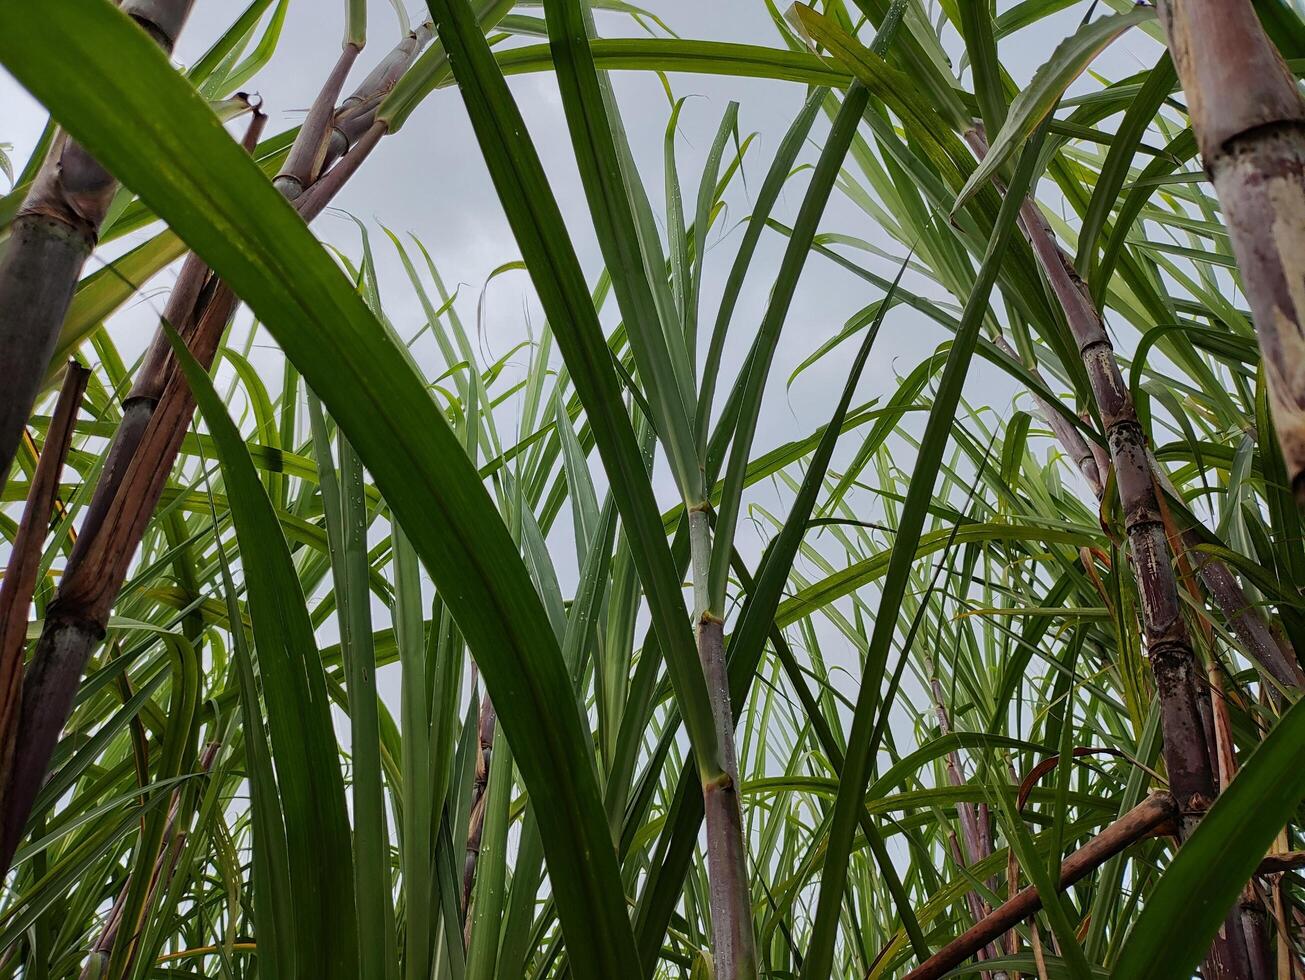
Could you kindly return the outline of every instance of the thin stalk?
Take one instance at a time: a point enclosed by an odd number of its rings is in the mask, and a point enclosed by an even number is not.
[[[1281,633],[1274,629],[1247,595],[1227,564],[1215,556],[1200,552],[1201,539],[1193,529],[1185,528],[1180,537],[1185,553],[1193,563],[1197,574],[1210,598],[1219,609],[1227,626],[1242,643],[1249,657],[1287,690],[1305,690],[1305,676],[1290,645]],[[1177,499],[1178,495],[1168,476],[1153,455],[1149,454],[1150,464],[1162,490]]]
[[[163,837],[163,844],[152,869],[147,906],[152,905],[159,888],[168,884],[175,872],[185,841],[185,831],[177,832],[183,794],[181,787],[172,791],[166,828]],[[110,956],[120,933],[131,883],[129,878],[116,897],[99,936],[92,946],[80,975],[80,980],[99,980],[108,967]],[[199,759],[198,772],[208,774],[221,747],[221,742],[211,742]],[[126,963],[129,969],[134,961],[134,957]]]
[[[1063,891],[1093,872],[1097,868],[1132,844],[1161,832],[1179,817],[1178,805],[1170,793],[1157,793],[1149,797],[1066,858],[1061,865],[1059,889]],[[904,980],[937,980],[1042,907],[1043,901],[1035,886],[1027,886],[908,974]]]
[[[973,804],[963,801],[956,804],[965,843],[964,855],[958,845],[954,849],[958,867],[964,868],[978,863],[989,855],[990,847],[981,828],[979,816]],[[941,733],[945,736],[951,734],[952,729],[941,684],[936,676],[931,676],[929,686],[930,694]],[[960,788],[966,783],[960,768],[959,753],[952,751],[943,756],[949,782],[953,787]],[[970,890],[966,896],[971,915],[976,923],[983,919],[987,911],[984,901],[977,890]],[[997,948],[990,944],[979,951],[981,959],[997,958]]]
[[[433,23],[426,21],[413,30],[380,62],[351,95],[347,97],[333,115],[322,168],[329,167],[353,147],[356,142],[377,123],[377,112],[381,104],[415,60],[418,54],[433,37]]]
[[[1252,312],[1267,381],[1271,411],[1297,504],[1305,508],[1305,275],[1305,105],[1296,82],[1264,30],[1250,0],[1159,0],[1157,7],[1177,72],[1187,98],[1188,112],[1207,173],[1214,185]]]
[[[10,558],[0,589],[0,786],[8,772],[15,743],[23,678],[23,658],[26,641],[27,615],[35,590],[43,543],[55,506],[60,476],[90,373],[89,369],[76,362],[69,363],[18,530],[13,540]]]
[[[1267,912],[1254,876],[1244,887],[1239,905],[1241,924],[1246,943],[1252,980],[1270,980],[1273,976],[1266,925]],[[1228,709],[1224,673],[1218,661],[1212,658],[1208,668],[1208,681],[1210,690],[1220,793],[1227,789],[1236,775],[1237,765],[1231,722]]]
[[[709,582],[712,552],[710,517],[705,504],[689,511],[691,560],[695,597],[694,617],[697,645],[713,716],[717,755],[723,770],[721,776],[703,786],[715,977],[719,980],[753,980],[757,975],[757,959],[738,784],[738,771],[728,674],[725,657],[723,617],[711,609]]]
[[[1184,617],[1146,439],[1110,338],[1081,278],[1059,245],[1031,194],[1021,203],[1021,227],[1063,312],[1083,362],[1107,441],[1139,593],[1144,636],[1161,707],[1164,757],[1171,790],[1180,805],[1179,838],[1189,837],[1218,793],[1196,660]],[[1212,945],[1209,963],[1212,976],[1250,978],[1249,958],[1234,916]],[[964,137],[981,160],[987,149],[982,134],[971,128]]]
[[[1064,450],[1074,462],[1098,502],[1104,496],[1106,475],[1093,448],[1079,430],[1074,426],[1039,393],[1031,392],[1044,422],[1050,429]],[[1020,358],[1000,332],[993,337],[993,344],[1014,361],[1020,362]],[[1036,365],[1026,365],[1034,377],[1046,384]]]
[[[462,888],[462,906],[464,945],[469,948],[471,943],[471,922],[470,911],[471,899],[485,822],[486,790],[489,780],[497,715],[487,691],[481,701],[478,728],[479,747],[474,772],[471,806],[465,855]]]
[[[81,270],[95,246],[102,223],[118,189],[118,182],[76,142],[61,131],[56,137],[11,227],[10,237],[0,259],[0,362],[5,368],[5,385],[0,390],[0,491],[4,487],[24,429],[44,379]],[[195,0],[126,0],[122,8],[170,54]]]

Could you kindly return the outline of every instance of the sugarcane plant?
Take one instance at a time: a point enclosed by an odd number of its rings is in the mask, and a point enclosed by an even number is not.
[[[359,83],[349,85],[379,27],[365,0],[347,0],[340,52],[321,52],[321,88],[294,129],[266,136],[278,93],[256,89],[262,68],[285,52],[288,0],[249,0],[192,66],[170,59],[193,3],[166,0],[0,3],[0,62],[51,116],[0,204],[0,556],[0,977],[719,977],[1289,977],[1305,975],[1301,747],[1305,740],[1305,536],[1301,135],[1305,21],[1292,1],[827,0],[752,8],[774,44],[680,37],[666,12],[614,0],[429,0]],[[457,102],[476,140],[460,157],[492,184],[516,247],[471,296],[445,279],[457,241],[354,219],[347,245],[324,246],[308,227],[353,184],[379,178],[378,143],[419,150],[427,102]],[[584,205],[564,213],[506,75],[541,72],[557,90]],[[775,111],[738,101],[716,110],[687,182],[682,125],[709,117],[679,72],[745,77],[799,96],[773,148],[749,130]],[[660,158],[641,156],[612,73],[656,71],[668,99]],[[122,359],[114,316],[171,273],[155,336],[134,364]],[[478,342],[486,305],[515,282],[536,309],[506,352]],[[843,284],[846,323],[813,335],[799,285],[813,268]],[[1103,57],[1127,43],[1154,66],[1112,79]],[[776,437],[780,384],[800,409],[800,431]],[[595,238],[602,266],[586,275],[572,232]],[[1030,64],[1026,38],[1052,29],[1063,39]]]

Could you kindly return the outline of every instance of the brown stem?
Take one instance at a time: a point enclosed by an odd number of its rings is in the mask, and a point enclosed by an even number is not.
[[[1093,448],[1077,427],[1073,425],[1038,392],[1032,391],[1032,395],[1045,422],[1066,452],[1071,458],[1098,500],[1103,496],[1105,488],[1105,474],[1098,462],[1098,458]],[[1002,334],[997,333],[992,340],[995,345],[1014,361],[1021,363],[1018,355]],[[1025,365],[1032,375],[1046,387],[1046,382],[1035,365]]]
[[[90,372],[78,362],[70,361],[39,459],[21,521],[13,542],[8,566],[0,586],[0,786],[8,772],[16,737],[22,682],[28,611],[34,595],[43,544],[55,505],[60,477]]]
[[[1157,8],[1188,104],[1188,112],[1206,170],[1213,181],[1254,320],[1268,386],[1271,411],[1292,485],[1301,506],[1305,508],[1305,271],[1305,105],[1295,81],[1263,29],[1250,0],[1159,0]]]
[[[372,71],[335,112],[322,169],[326,169],[349,150],[374,124],[379,106],[433,36],[433,25],[428,22],[422,24],[401,41]]]
[[[712,545],[710,515],[705,504],[690,509],[690,546],[695,596],[695,627],[697,647],[711,709],[716,740],[715,749],[720,770],[714,778],[704,778],[703,791],[713,947],[714,976],[719,980],[755,980],[758,974],[745,841],[738,790],[738,769],[734,733],[735,725],[724,646],[724,621],[713,612],[707,586]]]
[[[333,70],[319,92],[306,117],[279,173],[273,183],[289,201],[295,201],[319,174],[326,156],[334,107],[344,83],[361,49],[357,44],[346,42]]]
[[[11,227],[11,235],[0,261],[0,364],[4,364],[5,384],[0,390],[0,490],[5,485],[21,436],[41,387],[82,268],[95,245],[101,225],[118,188],[117,181],[76,142],[61,131],[55,139]],[[166,50],[170,52],[195,0],[126,0],[122,8]]]
[[[1172,786],[1186,813],[1202,813],[1215,794],[1214,778],[1192,679],[1194,657],[1182,614],[1165,531],[1151,475],[1145,437],[1136,415],[1129,390],[1122,376],[1112,344],[1075,271],[1055,241],[1036,203],[1029,197],[1021,207],[1021,226],[1061,307],[1080,352],[1105,430],[1112,464],[1114,468],[1141,599],[1144,631],[1161,702],[1166,761]],[[987,150],[980,135],[971,130],[966,137],[981,158]]]
[[[1194,559],[1198,576],[1229,628],[1241,641],[1248,657],[1289,690],[1305,690],[1305,675],[1285,638],[1273,629],[1255,605],[1250,602],[1240,584],[1224,562],[1213,555],[1200,554]],[[1090,442],[1037,392],[1033,396],[1045,421],[1066,452],[1074,461],[1099,503],[1105,492],[1105,476],[1110,464],[1096,441]],[[1148,461],[1154,475],[1166,491],[1177,498],[1177,491],[1152,454],[1148,452]],[[1201,542],[1194,530],[1185,529],[1180,538],[1185,549],[1192,554]],[[1019,357],[999,332],[993,339],[994,344],[1015,361]],[[1035,364],[1025,366],[1045,386],[1045,382]]]
[[[128,425],[114,436],[121,443],[114,465],[104,473],[94,535],[81,534],[75,561],[70,560],[55,600],[50,605],[21,700],[19,734],[8,779],[0,788],[0,874],[7,871],[22,835],[91,652],[103,636],[110,611],[173,466],[195,408],[187,383],[169,361],[161,376],[168,379],[155,396],[156,382],[143,380],[141,395],[123,416]],[[195,359],[207,369],[211,364],[236,304],[236,296],[212,276],[198,292],[191,316],[195,326],[187,342]],[[320,212],[384,134],[380,124],[343,161],[294,203],[307,221]],[[181,0],[130,0],[134,4],[151,7]]]
[[[959,847],[954,848],[954,857],[958,866],[964,868],[977,863],[989,855],[990,850],[986,848],[977,813],[973,804],[961,801],[956,805],[965,841],[965,857],[961,855]],[[941,732],[945,736],[951,733],[950,719],[945,706],[945,699],[941,684],[937,677],[930,677],[930,693]],[[953,787],[961,787],[965,782],[961,772],[959,754],[953,750],[945,755],[944,761],[949,781]],[[966,900],[972,917],[976,923],[982,920],[987,911],[984,901],[977,890],[967,892]],[[979,951],[982,959],[997,958],[996,946],[990,945]]]
[[[90,543],[98,535],[110,506],[117,495],[128,466],[135,457],[141,440],[175,366],[168,336],[163,329],[157,329],[123,405],[123,416],[112,438],[100,476],[83,519],[82,530],[70,557],[70,564],[80,564]],[[185,257],[161,319],[170,326],[190,345],[199,320],[211,304],[218,282],[202,259],[193,252]],[[252,153],[260,138],[267,120],[259,102],[253,109],[253,115],[242,142],[243,149]]]
[[[163,843],[153,865],[146,908],[151,906],[160,886],[166,886],[175,872],[185,840],[185,833],[177,833],[177,824],[180,816],[182,789],[173,790],[169,804],[169,814],[163,837]],[[104,975],[111,953],[120,933],[126,904],[130,890],[130,877],[118,893],[100,935],[92,946],[81,974],[80,980],[96,980]],[[199,760],[199,773],[209,772],[221,746],[220,742],[210,742]],[[129,970],[138,951],[133,949],[132,957],[127,960],[124,968]]]
[[[738,777],[724,648],[724,623],[707,612],[698,621],[697,642],[718,733],[718,751],[724,770],[722,777],[703,786],[714,949],[715,976],[721,980],[749,980],[757,975],[755,944],[740,803],[737,791]],[[723,702],[724,716],[718,709]]]
[[[163,350],[166,340],[161,330],[146,361],[147,370],[124,412],[124,419],[92,503],[93,535],[84,530],[46,620],[23,697],[21,735],[10,777],[0,796],[0,868],[7,869],[17,847],[90,653],[103,636],[110,610],[126,577],[127,569],[164,488],[195,407],[188,387]],[[212,276],[196,291],[200,265],[183,266],[181,295],[173,315],[182,322],[193,289],[196,296],[188,318],[195,323],[187,342],[193,356],[206,369],[210,366],[236,304],[234,293]],[[376,145],[385,128],[378,124],[343,160],[293,203],[307,221],[320,212]],[[253,126],[262,126],[263,116],[256,111]]]
[[[1059,887],[1062,892],[1135,842],[1155,834],[1178,818],[1179,810],[1174,798],[1169,793],[1157,793],[1150,796],[1062,861]],[[1042,898],[1031,884],[1019,891],[1014,897],[995,909],[980,922],[944,947],[907,975],[906,980],[933,980],[942,976],[1042,907]]]
[[[1180,841],[1189,837],[1217,793],[1205,712],[1209,708],[1198,687],[1196,661],[1184,618],[1145,436],[1104,324],[1068,256],[1062,251],[1035,200],[1030,195],[1020,207],[1022,229],[1062,310],[1080,353],[1103,427],[1116,482],[1140,600],[1144,636],[1160,703],[1164,756],[1170,784],[1182,811],[1179,827]],[[1213,942],[1207,966],[1212,977],[1250,978],[1248,957],[1234,911],[1230,916],[1232,927],[1223,929]],[[982,135],[973,128],[964,135],[980,159],[987,151]]]
[[[480,750],[476,758],[468,833],[464,863],[462,902],[464,945],[470,948],[470,905],[485,820],[486,790],[488,785],[497,715],[487,691],[481,702],[478,729]]]
[[[110,610],[122,586],[139,543],[166,484],[194,410],[194,402],[184,378],[178,373],[170,380],[144,432],[136,456],[127,467],[118,493],[106,513],[104,523],[77,563],[69,562],[55,599],[51,602],[23,689],[18,737],[12,766],[0,806],[0,865],[7,868],[19,843],[33,803],[47,773],[49,760],[69,713],[90,652],[104,635]],[[235,296],[221,286],[196,330],[191,352],[201,364],[210,365],[235,304]]]
[[[1261,862],[1257,869],[1257,875],[1275,874],[1305,868],[1305,851],[1285,851],[1266,856]]]
[[[1198,577],[1229,628],[1241,642],[1248,657],[1287,690],[1305,690],[1305,677],[1293,650],[1283,635],[1269,624],[1256,605],[1252,603],[1227,565],[1215,556],[1199,551],[1201,539],[1193,528],[1184,528],[1179,536],[1184,559],[1193,563]],[[1149,463],[1161,489],[1176,500],[1179,496],[1167,474],[1152,454],[1148,453]]]

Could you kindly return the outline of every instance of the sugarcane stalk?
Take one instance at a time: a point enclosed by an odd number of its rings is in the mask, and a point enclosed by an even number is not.
[[[164,887],[170,882],[180,859],[186,836],[184,831],[178,832],[177,826],[181,813],[182,789],[172,790],[167,823],[161,847],[153,865],[146,907],[152,905],[160,887]],[[111,953],[120,935],[131,883],[129,878],[117,895],[99,936],[91,947],[80,975],[80,980],[99,980],[108,966]],[[208,744],[198,761],[198,772],[208,774],[222,745],[215,741]],[[136,937],[130,937],[134,949],[124,968],[124,972],[130,969],[139,951],[135,947]]]
[[[1242,643],[1249,658],[1288,690],[1305,690],[1305,675],[1285,638],[1275,630],[1251,601],[1225,562],[1215,556],[1198,552],[1200,538],[1192,528],[1183,528],[1180,540],[1187,555],[1193,558],[1197,575],[1214,605],[1219,609],[1228,628]],[[1107,459],[1103,470],[1098,444],[1091,442],[1038,392],[1031,391],[1039,413],[1068,456],[1073,460],[1099,505],[1104,497],[1109,464]],[[1161,489],[1178,499],[1178,492],[1152,453],[1148,449],[1148,463]],[[1001,333],[993,336],[993,344],[1014,361],[1021,360]],[[1031,374],[1046,387],[1046,382],[1035,364],[1025,364]]]
[[[18,530],[14,538],[7,568],[0,586],[0,786],[8,772],[15,742],[22,685],[28,611],[35,591],[43,543],[55,506],[60,476],[90,373],[90,369],[72,361],[67,368]]]
[[[1280,631],[1274,629],[1251,601],[1225,562],[1215,556],[1200,552],[1201,539],[1193,529],[1184,527],[1179,534],[1186,556],[1193,561],[1197,575],[1214,604],[1219,608],[1228,627],[1243,644],[1248,656],[1287,690],[1305,690],[1305,677],[1294,651]],[[1177,490],[1152,453],[1148,452],[1149,463],[1161,489],[1170,496],[1178,498]]]
[[[481,701],[478,725],[479,750],[474,769],[472,799],[465,852],[461,908],[463,919],[464,945],[469,949],[471,941],[471,920],[470,913],[471,899],[484,827],[487,802],[486,794],[491,764],[497,715],[487,691]]]
[[[957,866],[963,868],[976,864],[990,854],[990,848],[986,844],[976,809],[972,803],[961,801],[956,804],[965,842],[965,855],[957,845],[953,847]],[[930,677],[929,689],[940,731],[945,736],[950,735],[952,730],[941,684],[936,675]],[[963,786],[965,781],[960,768],[959,752],[952,751],[943,756],[949,782],[956,788]],[[969,890],[966,895],[967,904],[973,919],[976,923],[982,920],[988,911],[978,890]],[[977,951],[981,959],[997,958],[997,948],[990,944]]]
[[[176,459],[195,408],[188,385],[163,350],[167,338],[159,330],[130,411],[131,423],[114,437],[122,444],[112,468],[105,467],[93,501],[96,519],[92,535],[83,530],[54,600],[50,605],[22,695],[19,738],[8,779],[0,790],[0,873],[7,871],[22,836],[34,801],[48,771],[49,762],[71,709],[87,660],[106,630],[108,618]],[[193,357],[207,369],[211,364],[238,301],[233,292],[205,270],[204,285],[195,288],[200,266],[194,266],[182,287],[186,296],[195,290],[188,321],[182,314],[184,296],[174,316],[193,325],[187,343]],[[385,130],[380,123],[293,203],[306,221],[319,214],[371,151]],[[254,126],[262,126],[261,113],[255,112]]]
[[[322,175],[316,161],[331,132],[332,114],[315,112],[324,103],[329,109],[344,82],[341,66],[351,65],[357,54],[356,46],[348,43],[314,103],[314,110],[299,130],[281,174],[274,182],[308,223],[317,217],[375,147],[385,130],[373,127],[329,173]],[[171,345],[161,329],[154,336],[123,407],[123,417],[113,437],[103,470],[84,519],[83,536],[98,529],[137,447],[173,367]],[[162,319],[188,341],[196,318],[216,284],[202,260],[192,252],[185,259]],[[255,117],[244,138],[245,149],[253,152],[267,119],[254,104]],[[398,47],[406,51],[416,35],[410,35]],[[74,558],[80,557],[81,547],[74,550]]]
[[[713,717],[717,758],[722,766],[720,776],[703,784],[714,967],[716,980],[754,980],[757,975],[757,959],[738,783],[738,769],[728,675],[724,647],[724,622],[722,616],[711,609],[709,575],[712,547],[711,524],[706,504],[690,508],[690,549],[695,599],[694,620],[697,646]]]
[[[10,238],[0,258],[0,364],[4,364],[5,384],[0,387],[0,491],[4,487],[24,429],[38,395],[83,266],[95,246],[101,225],[116,193],[119,183],[78,143],[62,131],[55,138],[10,229]],[[170,54],[195,0],[126,0],[122,9]]]
[[[1189,838],[1217,794],[1206,700],[1203,696],[1194,652],[1186,626],[1146,439],[1109,336],[1080,276],[1059,246],[1034,198],[1028,195],[1020,207],[1020,226],[1059,305],[1081,356],[1104,431],[1140,597],[1143,631],[1161,710],[1163,750],[1170,787],[1180,807],[1179,841]],[[1206,966],[1211,976],[1249,980],[1251,972],[1239,920],[1235,910],[1212,944]],[[980,158],[987,152],[983,134],[972,128],[965,133],[966,141]]]
[[[1157,8],[1177,73],[1187,98],[1188,113],[1207,174],[1213,182],[1254,321],[1268,388],[1270,409],[1296,500],[1305,508],[1305,104],[1295,80],[1265,32],[1250,0],[1158,0]]]
[[[373,70],[335,112],[327,145],[324,166],[328,167],[350,150],[359,139],[376,124],[378,108],[414,61],[417,55],[433,36],[433,24],[427,20],[406,37]]]
[[[283,165],[273,183],[289,201],[294,201],[319,174],[326,157],[331,124],[337,99],[345,81],[361,49],[361,44],[346,40],[335,66],[316,97]]]
[[[1168,793],[1154,793],[1066,858],[1061,865],[1058,889],[1064,891],[1132,844],[1161,832],[1180,817],[1178,802]],[[906,975],[906,980],[936,980],[1043,907],[1043,899],[1034,885],[1022,889],[976,924]]]
[[[72,706],[89,653],[104,635],[109,613],[126,578],[134,555],[162,492],[193,415],[194,401],[184,379],[176,374],[167,385],[100,528],[76,563],[69,561],[57,593],[47,609],[44,625],[23,686],[18,739],[0,814],[0,864],[7,867],[19,842],[33,803],[46,775],[49,761]],[[196,330],[192,350],[203,363],[211,363],[236,302],[229,290],[221,286]]]

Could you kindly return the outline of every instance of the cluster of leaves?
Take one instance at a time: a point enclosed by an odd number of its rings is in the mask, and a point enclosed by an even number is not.
[[[773,14],[776,48],[668,37],[654,17],[618,0],[526,3],[431,0],[439,38],[379,112],[397,130],[422,99],[462,96],[520,251],[548,320],[531,343],[484,364],[423,242],[386,231],[446,367],[426,377],[386,315],[367,228],[358,255],[329,255],[270,185],[294,134],[271,136],[248,158],[222,129],[221,106],[274,56],[287,3],[256,0],[184,77],[104,0],[0,6],[0,59],[125,185],[100,242],[140,232],[141,243],[79,283],[54,363],[77,351],[95,367],[41,565],[34,617],[43,618],[133,377],[103,322],[188,248],[202,256],[259,318],[220,350],[227,390],[176,349],[200,408],[84,683],[0,904],[0,977],[436,977],[702,975],[711,967],[711,889],[700,839],[702,779],[717,762],[683,594],[693,508],[714,518],[705,602],[725,619],[748,877],[760,968],[767,976],[893,976],[907,971],[1007,897],[1002,875],[1049,893],[1065,856],[1161,787],[1160,721],[1139,628],[1139,593],[1111,480],[1098,501],[1037,406],[1099,446],[1100,424],[1071,333],[1016,222],[1025,191],[1039,191],[1114,334],[1166,488],[1178,569],[1196,652],[1227,718],[1228,755],[1243,768],[1179,858],[1165,837],[1141,841],[1056,898],[965,972],[1187,976],[1263,856],[1297,846],[1299,693],[1272,678],[1192,570],[1217,557],[1288,649],[1305,650],[1302,529],[1277,457],[1251,321],[1169,61],[1112,82],[1083,72],[1126,29],[1161,37],[1150,11],[1112,0],[1119,12],[1084,21],[1020,92],[997,54],[1072,2],[1025,0],[994,16],[990,3],[942,0],[934,23],[920,1],[840,0]],[[660,215],[636,169],[604,71],[618,68],[762,77],[808,87],[807,101],[771,160],[726,269],[716,315],[702,312],[708,239],[752,145],[729,107],[695,188],[682,188],[670,120]],[[607,271],[589,287],[503,75],[556,70]],[[831,418],[804,437],[763,452],[752,446],[766,384],[859,345]],[[840,266],[860,309],[795,366],[773,358],[805,262]],[[857,400],[859,374],[905,307],[952,335],[874,402]],[[1258,880],[1277,956],[1297,962],[1299,890],[1289,877]],[[964,386],[974,370],[999,371],[1031,396],[996,414]],[[1305,26],[1286,2],[1265,0],[1264,19],[1288,60],[1305,57]],[[792,228],[773,212],[811,135],[822,144]],[[23,501],[50,417],[41,410],[3,500]],[[592,40],[592,6],[653,26],[649,37]],[[771,287],[761,324],[729,331],[742,288]],[[250,363],[253,343],[267,335],[286,353],[279,385]],[[683,500],[658,511],[650,471],[664,452]],[[746,515],[770,542],[754,568],[733,544]],[[745,368],[715,397],[725,344],[746,339]],[[12,219],[55,123],[0,207]],[[785,241],[779,271],[752,267],[761,235]],[[475,780],[486,748],[480,682],[493,700],[487,782]],[[979,118],[993,138],[982,165],[963,141]],[[782,510],[747,496],[763,483],[777,490]],[[575,581],[557,571],[559,548],[574,549]],[[396,679],[394,700],[378,697],[378,676]]]

